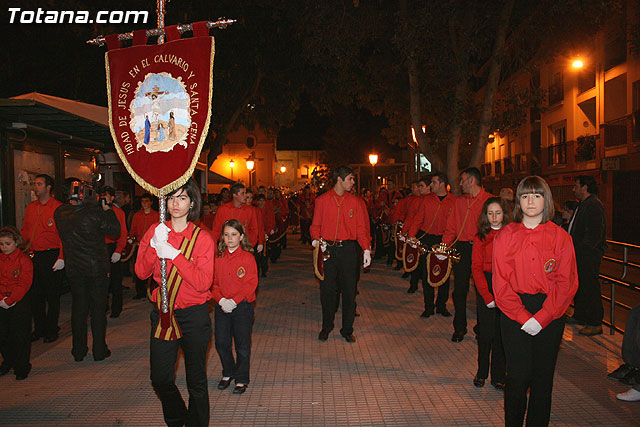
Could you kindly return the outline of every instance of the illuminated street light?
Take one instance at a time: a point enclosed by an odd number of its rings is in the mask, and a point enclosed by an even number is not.
[[[370,154],[369,157],[369,161],[373,167],[374,166],[377,164],[378,160],[378,155],[376,154]]]
[[[574,68],[583,68],[584,64],[583,61],[578,59],[573,61],[572,66]]]
[[[254,169],[255,163],[253,160],[247,160],[246,162],[246,166],[249,171],[250,169],[250,171]]]
[[[285,173],[287,169],[286,166],[282,165],[280,168],[280,172],[283,174]]]
[[[233,169],[235,167],[235,163],[233,159],[231,159],[229,163],[229,167]]]
[[[376,154],[370,154],[369,157],[370,164],[372,165],[372,190],[374,190],[375,192],[376,182],[374,181],[375,173],[375,165],[377,164],[378,160],[378,155]]]

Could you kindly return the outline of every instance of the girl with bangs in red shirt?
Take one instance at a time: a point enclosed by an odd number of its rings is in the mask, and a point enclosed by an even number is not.
[[[0,376],[5,375],[13,368],[17,381],[26,379],[31,369],[30,359],[31,343],[31,312],[29,304],[29,298],[25,297],[32,284],[33,274],[33,265],[30,257],[23,252],[24,244],[22,236],[14,226],[8,226],[0,229],[0,352],[3,358],[3,362],[0,366]]]
[[[505,386],[505,358],[500,326],[500,311],[496,306],[493,293],[492,278],[492,258],[494,239],[502,227],[511,222],[511,213],[505,200],[499,197],[491,197],[484,202],[478,221],[478,232],[473,241],[472,258],[472,264],[471,268],[476,288],[478,327],[478,369],[472,383],[477,387],[483,387],[491,367],[491,384],[496,388],[502,390]]]
[[[544,426],[549,424],[554,373],[557,356],[564,329],[564,315],[578,288],[577,270],[572,240],[568,233],[551,221],[554,215],[554,207],[551,190],[545,180],[537,176],[530,176],[523,179],[517,187],[514,222],[504,227],[495,237],[493,255],[493,288],[496,304],[502,312],[501,327],[506,359],[507,375],[505,393],[505,425],[510,426],[522,426],[526,412],[526,425]],[[527,391],[530,387],[530,394],[527,402]]]
[[[216,304],[214,313],[215,319],[214,337],[216,349],[222,362],[222,377],[217,387],[220,391],[226,389],[235,378],[235,385],[233,394],[241,394],[245,392],[250,380],[251,335],[258,278],[256,261],[252,253],[252,247],[246,235],[242,223],[234,218],[225,222],[222,228],[221,238],[218,244],[218,256],[215,260],[215,271],[212,292]],[[236,354],[235,361],[232,349],[232,341],[235,346]]]

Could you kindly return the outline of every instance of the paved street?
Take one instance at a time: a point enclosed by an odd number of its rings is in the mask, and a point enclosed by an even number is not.
[[[215,387],[222,371],[219,359],[212,344],[208,365],[212,425],[239,426],[304,426],[313,425],[346,426],[503,425],[503,394],[489,385],[479,390],[471,384],[476,368],[476,345],[471,332],[459,345],[451,342],[451,319],[437,316],[421,320],[422,293],[406,294],[407,282],[377,260],[369,274],[363,274],[359,287],[358,310],[363,315],[355,320],[356,343],[348,344],[339,336],[340,315],[336,327],[325,344],[317,340],[321,317],[318,284],[312,273],[311,250],[298,244],[295,235],[289,238],[290,246],[260,285],[253,334],[251,383],[245,395],[233,395],[230,389],[218,391]],[[27,380],[18,383],[12,374],[0,378],[0,424],[23,425],[163,425],[161,406],[150,385],[148,361],[149,303],[131,300],[132,290],[125,290],[125,311],[118,319],[109,319],[107,339],[113,355],[104,361],[95,363],[90,355],[77,364],[70,353],[70,294],[63,297],[62,337],[53,344],[34,343],[32,355],[33,370]],[[589,338],[577,335],[576,327],[567,326],[557,366],[551,425],[640,425],[640,403],[626,403],[615,400],[615,394],[626,390],[627,386],[608,380],[605,374],[620,365],[620,335]],[[186,397],[184,370],[180,360],[176,380]],[[469,305],[470,333],[475,317],[475,296],[470,292]]]

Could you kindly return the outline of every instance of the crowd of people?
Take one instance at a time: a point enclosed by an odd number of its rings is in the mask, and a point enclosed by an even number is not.
[[[359,274],[378,258],[409,281],[408,293],[414,294],[422,283],[424,307],[421,318],[434,316],[453,317],[451,341],[459,344],[468,333],[467,298],[472,277],[476,289],[477,315],[474,331],[478,344],[478,369],[471,383],[482,388],[488,380],[505,394],[506,425],[547,425],[549,421],[555,365],[565,323],[582,325],[580,335],[601,335],[603,312],[598,275],[605,247],[606,223],[594,177],[577,176],[573,190],[576,198],[557,209],[545,179],[535,176],[524,178],[515,189],[503,188],[497,197],[484,190],[479,169],[467,168],[458,176],[461,195],[454,195],[447,174],[437,172],[413,181],[410,188],[397,188],[391,178],[377,192],[356,188],[353,170],[344,165],[333,170],[333,183],[320,191],[310,186],[291,194],[262,186],[252,190],[237,182],[217,195],[203,195],[193,179],[166,196],[167,219],[160,223],[156,199],[147,193],[133,199],[108,187],[97,190],[75,178],[65,180],[64,204],[53,198],[54,182],[49,175],[37,175],[34,185],[35,200],[27,207],[21,231],[11,226],[0,229],[0,348],[3,358],[0,376],[13,370],[18,381],[29,377],[31,342],[42,339],[46,344],[58,340],[61,286],[64,273],[72,294],[72,356],[80,363],[88,353],[87,318],[91,317],[92,353],[95,362],[111,356],[106,340],[107,312],[114,319],[123,313],[123,276],[132,274],[135,284],[135,299],[147,298],[152,302],[150,347],[151,383],[159,398],[167,425],[208,425],[209,403],[206,363],[212,329],[210,307],[213,302],[213,337],[223,370],[217,388],[223,391],[235,381],[234,394],[244,394],[250,382],[251,334],[258,283],[287,246],[287,231],[292,226],[299,230],[300,240],[323,255],[315,260],[322,263],[320,286],[322,324],[317,340],[325,343],[334,327],[336,312],[342,306],[340,335],[349,343],[356,343],[355,327]],[[640,343],[637,307],[629,318],[623,346],[624,364],[608,376],[634,386],[617,397],[622,400],[640,401]],[[179,348],[184,353],[189,400],[187,405],[175,384],[175,365]],[[453,274],[453,314],[449,312],[450,274]],[[566,314],[572,301],[575,305],[572,316]]]

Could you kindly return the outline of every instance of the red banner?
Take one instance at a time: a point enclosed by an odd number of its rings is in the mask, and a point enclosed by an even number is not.
[[[109,109],[109,119],[111,132],[118,155],[128,171],[140,186],[159,196],[161,190],[165,194],[183,185],[193,173],[209,128],[211,114],[214,41],[213,37],[194,37],[151,46],[142,45],[108,51],[105,55]]]

